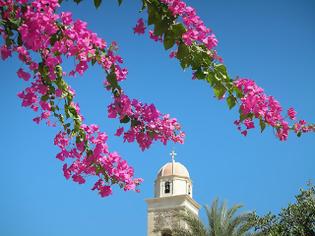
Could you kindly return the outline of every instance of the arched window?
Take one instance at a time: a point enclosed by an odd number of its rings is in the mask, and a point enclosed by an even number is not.
[[[191,195],[191,187],[192,186],[188,185],[188,195]]]
[[[171,182],[167,181],[165,183],[164,193],[170,193],[170,183]]]

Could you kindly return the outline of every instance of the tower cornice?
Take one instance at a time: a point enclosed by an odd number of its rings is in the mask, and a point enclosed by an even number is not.
[[[179,203],[185,203],[183,202],[187,201],[191,204],[197,209],[199,210],[201,207],[195,200],[188,195],[186,194],[182,194],[184,195],[179,195],[171,196],[161,197],[146,199],[144,200],[147,202],[148,206],[148,211],[150,211],[150,206],[153,206],[152,210],[153,209],[163,209],[174,208],[173,206],[175,205],[180,206],[181,204]],[[171,205],[169,204],[166,203],[171,203]]]

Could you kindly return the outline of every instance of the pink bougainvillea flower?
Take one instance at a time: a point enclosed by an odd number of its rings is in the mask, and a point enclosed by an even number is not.
[[[24,81],[28,81],[30,79],[31,75],[23,70],[21,67],[17,72],[18,77],[24,80]]]
[[[203,42],[209,50],[210,50],[217,46],[218,42],[218,41],[215,36],[216,35],[212,34],[210,35],[206,38],[203,41]]]
[[[34,62],[33,62],[29,65],[29,69],[33,71],[38,69],[38,64]]]
[[[68,179],[71,177],[71,174],[67,167],[67,164],[64,164],[63,166],[63,170],[65,178]]]
[[[73,175],[72,177],[73,181],[78,183],[81,184],[85,183],[85,179],[80,175]]]
[[[41,119],[40,117],[36,117],[32,119],[34,120],[33,121],[38,124],[40,123]]]
[[[39,103],[42,109],[45,110],[50,111],[51,107],[50,104],[44,101],[40,101]]]
[[[61,15],[61,19],[63,23],[63,24],[68,25],[70,25],[72,22],[72,13],[70,12],[62,12]]]
[[[136,26],[133,28],[135,34],[144,34],[146,28],[144,22],[143,18],[140,18],[137,22]]]
[[[150,29],[149,34],[150,38],[156,42],[158,41],[162,41],[162,40],[161,36],[159,36],[155,35],[153,31],[151,30]]]
[[[62,95],[62,90],[58,89],[56,89],[55,93],[57,97],[61,97]]]
[[[293,109],[295,108],[289,108],[287,112],[287,113],[291,120],[295,120],[296,118],[296,114],[297,114],[295,110]]]
[[[177,52],[176,51],[172,51],[169,55],[170,58],[174,58],[176,56]]]
[[[122,127],[118,129],[117,130],[115,134],[115,136],[122,136],[120,135],[124,132],[124,128]]]
[[[249,119],[245,119],[244,121],[244,125],[245,125],[247,129],[251,129],[255,127],[253,121]]]
[[[210,51],[218,44],[218,40],[216,39],[215,35],[211,33],[211,29],[207,28],[204,23],[201,19],[197,14],[194,8],[187,6],[185,2],[180,0],[161,0],[161,2],[167,5],[169,10],[173,15],[176,19],[179,16],[181,16],[187,31],[182,35],[182,39],[185,44],[189,46],[194,42],[198,42],[203,43]]]
[[[11,57],[11,51],[6,47],[8,46],[4,45],[0,48],[0,52],[2,60],[6,60],[10,55]]]

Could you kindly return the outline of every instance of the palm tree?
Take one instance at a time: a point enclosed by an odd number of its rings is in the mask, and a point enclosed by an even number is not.
[[[249,230],[251,227],[247,224],[249,219],[250,213],[244,213],[235,215],[238,210],[243,206],[239,205],[235,205],[228,209],[225,201],[219,207],[219,203],[218,199],[215,199],[212,204],[211,207],[207,206],[203,207],[205,208],[208,221],[208,225],[206,225],[196,216],[192,214],[187,212],[178,214],[178,216],[181,221],[186,223],[187,228],[182,225],[172,229],[172,236],[247,236],[254,235],[249,232]]]

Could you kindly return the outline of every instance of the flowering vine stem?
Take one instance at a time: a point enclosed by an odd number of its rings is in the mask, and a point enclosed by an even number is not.
[[[254,81],[244,78],[238,78],[232,79],[229,75],[221,57],[217,53],[216,48],[218,41],[210,29],[206,27],[194,9],[181,0],[142,0],[143,5],[142,9],[147,11],[148,17],[146,22],[148,27],[152,26],[153,29],[149,31],[150,38],[163,43],[165,50],[172,50],[169,57],[178,59],[182,68],[185,69],[190,68],[193,72],[193,79],[203,80],[209,83],[212,88],[215,95],[219,100],[225,98],[230,110],[237,104],[239,107],[239,117],[234,123],[243,135],[247,135],[248,130],[255,127],[254,121],[257,119],[262,133],[267,126],[271,126],[275,131],[277,137],[281,140],[286,140],[290,131],[295,132],[299,138],[302,133],[311,132],[315,132],[315,124],[309,124],[303,120],[293,122],[296,118],[296,111],[292,108],[287,109],[287,116],[291,120],[291,124],[281,115],[282,109],[280,103],[271,96],[266,95],[261,87],[256,85]],[[146,27],[144,20],[141,17],[133,31],[138,34],[144,34]]]
[[[21,106],[28,107],[37,112],[41,113],[32,120],[37,123],[45,121],[47,125],[61,127],[54,140],[54,144],[60,148],[57,158],[64,162],[63,169],[65,177],[81,184],[85,183],[87,176],[94,176],[96,180],[92,189],[97,190],[102,197],[109,196],[112,192],[111,186],[117,185],[126,190],[136,190],[142,179],[134,178],[134,169],[115,152],[110,152],[106,142],[108,137],[105,133],[100,131],[98,125],[86,125],[78,104],[74,102],[75,92],[67,83],[64,78],[84,74],[90,65],[99,64],[107,75],[103,86],[112,93],[113,102],[108,105],[108,118],[118,118],[123,126],[116,131],[117,136],[123,135],[124,140],[130,142],[136,141],[142,150],[149,148],[153,141],[160,141],[165,144],[169,141],[183,143],[184,135],[177,120],[159,112],[153,104],[145,104],[135,99],[130,99],[124,92],[120,84],[127,76],[127,70],[121,67],[123,60],[117,53],[118,47],[115,42],[107,46],[106,42],[88,29],[85,22],[79,20],[73,21],[70,12],[55,13],[60,6],[58,0],[36,0],[32,1],[22,0],[0,0],[0,11],[1,15],[0,31],[3,41],[0,51],[3,61],[15,53],[25,66],[17,71],[18,77],[26,81],[31,81],[31,85],[17,95],[23,100]],[[75,67],[68,73],[62,70],[62,62],[69,57],[75,58]]]

